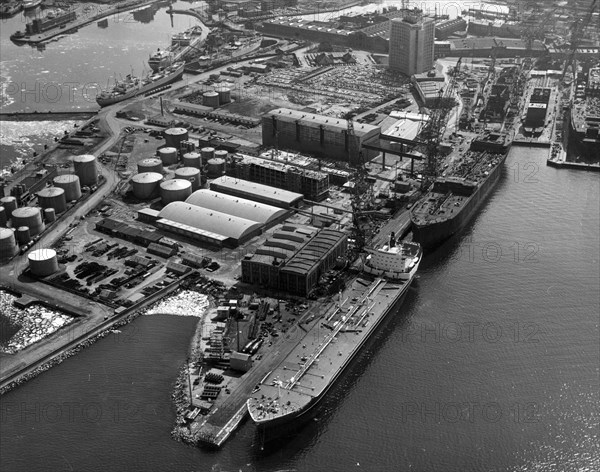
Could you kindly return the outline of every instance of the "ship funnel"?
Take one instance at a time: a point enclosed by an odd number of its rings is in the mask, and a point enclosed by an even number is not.
[[[396,244],[395,233],[393,232],[390,233],[389,246],[391,248],[396,246]]]

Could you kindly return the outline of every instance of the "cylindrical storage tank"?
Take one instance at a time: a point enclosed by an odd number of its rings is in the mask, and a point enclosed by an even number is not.
[[[41,190],[37,193],[39,205],[44,209],[49,208],[54,208],[57,213],[63,213],[66,209],[66,203],[65,192],[62,188],[56,187],[49,187]]]
[[[29,227],[25,226],[20,226],[19,228],[18,226],[16,233],[16,237],[18,244],[22,246],[28,244],[31,240],[31,236]]]
[[[185,154],[184,154],[182,158],[182,162],[184,167],[191,167],[195,168],[200,169],[202,164],[201,156],[202,155],[196,152],[190,152]]]
[[[52,249],[39,249],[33,251],[28,255],[29,267],[33,275],[41,277],[48,276],[58,271],[59,268],[58,264],[57,253]]]
[[[187,141],[189,137],[188,130],[184,128],[169,128],[162,132],[166,142],[166,146],[175,148],[179,151],[182,141]]]
[[[162,173],[163,169],[163,165],[161,159],[155,158],[147,158],[142,160],[137,163],[138,173],[151,172]]]
[[[184,201],[192,194],[192,185],[189,181],[181,179],[173,179],[162,182],[160,185],[160,191],[163,205],[167,205],[169,203],[177,201]]]
[[[163,179],[163,175],[155,172],[148,172],[137,174],[131,179],[134,194],[136,198],[143,200],[151,199],[157,197],[159,194],[159,188],[160,184]]]
[[[216,151],[215,152],[214,157],[217,158],[225,160],[227,163],[228,153],[226,150],[218,150]]]
[[[7,217],[7,213],[5,208],[0,206],[0,227],[6,227],[7,225],[8,218]]]
[[[88,186],[96,185],[98,181],[98,174],[96,164],[96,157],[93,155],[84,154],[86,155],[74,156],[73,160],[75,173],[79,178],[81,185]]]
[[[56,213],[54,208],[46,208],[44,211],[44,220],[46,223],[50,223],[55,221],[56,219]]]
[[[4,207],[6,211],[7,219],[11,219],[13,211],[18,208],[18,206],[16,198],[12,196],[6,196],[8,197],[4,197],[0,198],[0,204]]]
[[[218,93],[219,103],[221,105],[226,104],[231,102],[231,92],[229,88],[227,87],[221,86],[216,89],[217,95]]]
[[[213,91],[214,92],[205,92],[202,97],[202,105],[208,107],[215,108],[219,107],[219,95],[218,93]]]
[[[212,147],[205,147],[201,149],[201,152],[202,162],[206,162],[210,159],[214,158],[215,149]]]
[[[225,174],[225,160],[221,158],[213,158],[208,161],[207,172],[209,178],[214,178],[219,177]]]
[[[12,229],[6,228],[0,228],[0,260],[5,260],[17,255],[18,249],[15,237],[15,233]]]
[[[200,169],[193,167],[183,167],[175,171],[175,179],[181,179],[189,181],[191,184],[192,192],[200,188]]]
[[[28,226],[32,237],[42,232],[45,228],[42,218],[41,209],[37,207],[22,207],[13,211],[12,218],[13,227]]]
[[[158,150],[158,155],[163,165],[167,166],[175,164],[178,162],[178,153],[177,148],[173,147],[164,147]]]
[[[67,202],[78,200],[82,196],[81,189],[80,180],[78,176],[74,174],[66,174],[55,177],[53,180],[55,186],[63,189],[65,193],[65,198]]]

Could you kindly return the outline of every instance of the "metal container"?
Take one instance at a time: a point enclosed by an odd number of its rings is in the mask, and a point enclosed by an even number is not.
[[[172,202],[179,201],[184,201],[192,194],[192,184],[188,180],[180,179],[173,179],[162,182],[160,185],[160,191],[163,205],[166,205]]]
[[[0,228],[0,260],[4,261],[14,256],[18,253],[18,247],[16,241],[15,234],[14,230],[7,228]]]
[[[43,209],[50,208],[54,208],[57,214],[66,211],[66,203],[65,192],[62,188],[58,187],[48,187],[41,190],[37,193],[38,201],[40,205]]]
[[[169,128],[163,131],[163,137],[165,138],[166,146],[169,147],[173,147],[179,150],[181,145],[181,141],[187,141],[189,138],[188,130],[184,128]]]
[[[201,154],[196,152],[189,152],[185,154],[184,154],[182,158],[182,162],[184,167],[192,167],[200,169],[202,164]]]
[[[219,106],[219,95],[218,93],[213,91],[214,92],[205,92],[202,97],[202,105],[208,107],[214,108],[218,108]]]
[[[144,173],[136,174],[131,180],[134,196],[141,200],[146,200],[156,198],[159,194],[159,186],[163,179],[163,175],[155,172],[148,172]]]
[[[21,207],[23,208],[18,208],[13,212],[12,219],[13,227],[25,226],[29,227],[31,236],[34,236],[42,232],[45,228],[42,218],[41,209],[37,207]]]
[[[16,234],[16,238],[19,245],[23,246],[27,244],[31,241],[31,236],[29,227],[26,226],[22,226],[17,228]]]
[[[6,209],[4,207],[0,206],[0,227],[6,227],[7,225],[7,221],[8,221]]]
[[[44,220],[46,223],[50,223],[55,221],[56,219],[56,213],[54,208],[46,208],[44,211]]]
[[[75,173],[79,178],[81,185],[88,186],[92,186],[98,184],[98,174],[95,155],[85,155],[75,156],[73,159]]]
[[[231,91],[228,87],[222,86],[216,89],[219,99],[219,104],[222,105],[226,104],[231,102]]]
[[[214,156],[216,158],[222,159],[226,162],[227,162],[228,154],[229,153],[225,150],[216,150]]]
[[[177,148],[173,147],[164,147],[158,150],[158,155],[163,165],[167,166],[175,164],[178,162],[178,153]]]
[[[175,170],[175,179],[181,179],[186,180],[190,182],[192,186],[192,191],[197,190],[200,186],[200,169],[193,167],[183,167]]]
[[[52,249],[46,248],[32,251],[28,256],[30,270],[33,275],[40,277],[48,276],[58,271],[59,267],[58,264],[57,253]]]
[[[7,216],[7,220],[10,220],[12,217],[12,212],[19,207],[16,198],[12,196],[6,196],[8,197],[4,197],[0,198],[0,205],[1,205],[5,208]]]
[[[147,158],[139,161],[137,165],[139,173],[149,172],[162,173],[163,171],[163,165],[161,159],[155,158]]]
[[[207,168],[207,174],[209,178],[216,178],[221,176],[225,174],[226,167],[226,163],[224,159],[215,157],[215,158],[209,160]]]
[[[205,147],[201,149],[201,152],[202,162],[206,162],[210,159],[214,158],[215,149],[212,147]]]
[[[78,176],[74,174],[64,174],[66,175],[61,175],[54,178],[53,182],[56,187],[62,188],[65,192],[65,198],[67,202],[74,201],[78,200],[82,196],[81,189],[80,180]]]

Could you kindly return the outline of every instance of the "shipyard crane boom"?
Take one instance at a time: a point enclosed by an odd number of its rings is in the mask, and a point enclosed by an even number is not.
[[[598,0],[593,0],[591,4],[588,12],[584,18],[580,18],[576,20],[573,26],[571,37],[570,53],[565,63],[561,77],[561,81],[563,80],[567,72],[568,67],[572,64],[575,57],[576,51],[582,38],[584,32],[592,17]],[[576,76],[575,66],[573,69],[573,75]]]

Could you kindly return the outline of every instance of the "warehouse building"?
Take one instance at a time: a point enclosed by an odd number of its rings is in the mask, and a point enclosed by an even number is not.
[[[321,275],[332,267],[340,256],[344,256],[347,250],[347,235],[343,232],[331,229],[326,229],[319,231],[315,227],[292,225],[284,225],[281,229],[275,232],[254,254],[248,255],[242,261],[242,280],[247,283],[263,286],[302,296],[308,296],[318,283]]]
[[[289,211],[281,208],[250,200],[206,189],[202,189],[193,193],[186,201],[186,203],[202,207],[209,210],[214,210],[234,216],[247,219],[258,222],[267,227],[271,227],[277,223],[282,221],[288,216]]]
[[[279,108],[266,113],[262,119],[262,137],[263,145],[298,151],[304,153],[311,153],[321,157],[343,161],[353,164],[358,163],[363,142],[379,136],[380,128],[372,125],[355,123],[353,136],[348,131],[348,124],[346,120],[291,109]],[[363,158],[368,161],[377,155],[377,151],[363,150]]]
[[[237,154],[234,158],[233,165],[229,173],[239,178],[303,194],[306,199],[313,201],[321,201],[327,198],[329,194],[329,174],[322,172],[313,170],[301,169],[291,165],[283,163],[252,156]]]
[[[210,185],[211,190],[251,200],[286,209],[297,207],[302,203],[303,199],[302,194],[297,193],[277,188],[227,176],[222,176],[212,181]]]
[[[252,220],[231,215],[223,212],[205,208],[188,203],[180,202],[172,202],[163,208],[159,213],[156,223],[159,228],[208,244],[218,246],[234,247],[260,234],[263,224]]]

